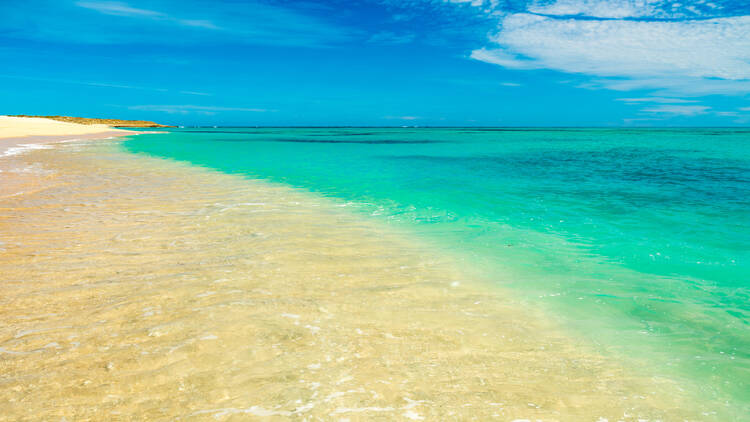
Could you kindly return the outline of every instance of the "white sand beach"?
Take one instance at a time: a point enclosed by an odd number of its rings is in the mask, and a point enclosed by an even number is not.
[[[40,145],[68,140],[75,136],[75,139],[90,138],[88,139],[133,134],[132,131],[116,129],[106,125],[86,125],[64,122],[43,118],[36,118],[0,116],[0,156],[13,154],[26,149],[33,149],[35,145]]]

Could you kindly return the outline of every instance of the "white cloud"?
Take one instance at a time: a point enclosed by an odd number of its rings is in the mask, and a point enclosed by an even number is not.
[[[501,82],[500,85],[508,87],[519,87],[523,85],[519,83],[509,82]]]
[[[343,25],[333,6],[312,2],[295,3],[258,0],[233,1],[221,6],[214,0],[163,0],[155,1],[133,0],[118,1],[100,0],[47,0],[50,6],[43,8],[22,2],[13,7],[5,6],[6,1],[0,0],[0,33],[10,32],[26,39],[62,42],[70,41],[91,44],[127,44],[188,45],[212,43],[232,43],[281,46],[328,47],[363,38],[365,31],[360,28]],[[59,19],[67,14],[66,19]]]
[[[553,3],[541,4],[538,0],[527,9],[532,13],[550,15],[583,15],[593,17],[616,18],[651,16],[656,15],[660,13],[656,6],[660,5],[665,2],[661,0],[611,0],[607,1],[595,0],[559,0]]]
[[[390,31],[381,31],[372,35],[368,40],[369,43],[384,44],[405,44],[413,42],[415,38],[415,33],[403,33],[401,34]]]
[[[637,78],[633,79],[611,78],[596,79],[580,86],[584,88],[596,89],[605,88],[618,91],[628,91],[642,89],[656,90],[653,95],[668,96],[672,95],[687,96],[726,95],[742,95],[750,92],[750,80],[732,80],[726,79],[682,77],[677,75],[671,78],[667,76],[656,78]]]
[[[166,15],[156,11],[131,7],[127,4],[119,2],[109,1],[80,1],[75,4],[81,7],[94,10],[104,14],[122,16],[137,17],[160,18],[166,17]]]
[[[383,118],[387,119],[400,120],[405,120],[409,121],[421,119],[417,116],[386,116]]]
[[[627,125],[637,124],[641,125],[642,123],[651,122],[656,122],[656,121],[660,122],[666,120],[663,118],[625,118],[624,120],[623,118],[623,123]]]
[[[693,100],[689,100],[678,98],[654,97],[645,97],[641,98],[619,98],[615,101],[620,101],[628,103],[642,103],[647,102],[663,104],[672,104],[689,103],[693,103],[697,101]]]
[[[552,68],[575,73],[585,73],[604,76],[657,77],[670,75],[730,79],[750,79],[750,44],[747,40],[750,35],[750,16],[692,21],[667,22],[614,20],[558,19],[522,13],[511,15],[504,19],[501,32],[492,37],[492,41],[503,47],[491,55],[509,63],[509,67],[537,67]],[[518,58],[519,54],[530,58]]]
[[[0,74],[0,78],[15,79],[25,81],[35,81],[58,84],[62,83],[67,84],[119,89],[152,91],[159,92],[168,92],[169,90],[162,88],[145,87],[118,83],[91,81],[85,81],[50,78],[15,75],[4,74]],[[195,92],[187,91],[182,92],[195,94]]]
[[[182,25],[208,29],[222,29],[216,25],[212,22],[207,20],[193,19],[176,19],[176,22]]]
[[[470,56],[473,59],[513,69],[522,69],[526,70],[531,69],[540,69],[544,67],[541,63],[531,60],[518,58],[518,56],[508,52],[503,49],[483,49],[473,50]]]
[[[468,3],[472,6],[478,7],[483,6],[488,3],[491,3],[491,1],[479,0],[444,0],[445,2],[450,3]]]
[[[223,111],[248,112],[263,112],[276,111],[272,110],[257,108],[240,108],[230,107],[208,106],[186,105],[136,105],[127,107],[132,110],[149,111],[162,112],[170,114],[189,114],[194,113],[198,114],[213,115]]]
[[[144,18],[174,23],[185,26],[209,29],[221,29],[211,21],[199,19],[182,19],[172,17],[164,13],[153,10],[144,9],[132,7],[125,3],[110,1],[80,1],[75,4],[86,9],[94,10],[103,14],[137,18]]]
[[[707,113],[710,108],[711,107],[699,105],[659,105],[643,109],[644,112],[659,114],[686,116],[693,116]]]
[[[706,19],[653,19],[664,15],[665,2],[658,0],[558,0],[545,5],[535,2],[523,13],[500,14],[499,31],[488,38],[492,45],[472,51],[471,58],[513,69],[550,69],[599,77],[590,86],[620,90],[643,89],[662,89],[674,95],[697,95],[750,93],[750,16],[723,17]]]
[[[206,96],[212,96],[212,94],[203,92],[193,91],[179,91],[179,93],[187,95]]]

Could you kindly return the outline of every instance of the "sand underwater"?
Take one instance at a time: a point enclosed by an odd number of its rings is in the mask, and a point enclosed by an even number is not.
[[[1,192],[0,207],[0,420],[368,420],[702,420],[731,420],[737,416],[713,402],[696,400],[696,392],[676,381],[612,358],[566,329],[548,312],[531,306],[500,285],[488,287],[482,276],[457,258],[396,225],[350,211],[345,202],[280,183],[221,172],[183,162],[128,152],[116,140],[84,141],[53,145],[0,159],[4,177],[14,180],[15,193]]]

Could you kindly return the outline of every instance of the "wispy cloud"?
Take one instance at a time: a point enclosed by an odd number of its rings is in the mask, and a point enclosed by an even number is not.
[[[663,119],[682,116],[688,117],[708,114],[720,117],[740,117],[743,111],[750,111],[750,107],[744,108],[740,108],[736,111],[727,111],[713,110],[710,106],[698,105],[661,104],[642,109],[641,112],[655,116],[660,116],[659,119]],[[737,119],[736,123],[743,123]],[[655,117],[651,117],[646,119],[655,119]],[[632,120],[639,120],[637,119],[629,119]]]
[[[467,78],[463,79],[459,78],[431,78],[430,81],[441,83],[457,85],[477,86],[481,86],[489,88],[508,87],[519,87],[524,86],[524,84],[510,81],[502,81],[489,79]]]
[[[107,88],[112,88],[130,90],[150,91],[157,92],[169,92],[169,89],[161,88],[147,87],[125,83],[94,81],[87,81],[63,79],[53,78],[35,77],[19,75],[0,74],[0,78],[50,83],[59,84],[67,84]],[[209,96],[213,94],[194,91],[178,91],[182,94],[188,95]]]
[[[711,107],[699,105],[659,105],[643,109],[644,112],[658,114],[662,114],[676,116],[693,116],[707,113],[710,108]]]
[[[671,0],[537,0],[515,1],[487,0],[423,0],[429,2],[441,1],[447,3],[470,5],[485,13],[498,14],[518,13],[524,11],[540,15],[566,17],[571,16],[579,16],[611,19],[636,18],[673,19],[722,14],[724,8],[719,1],[715,2],[704,0],[685,0],[678,2]]]
[[[676,75],[672,77],[667,75],[656,78],[596,78],[587,83],[582,83],[580,87],[588,89],[608,89],[618,91],[651,90],[654,95],[667,96],[697,97],[711,95],[719,95],[736,96],[750,93],[750,80],[735,80],[715,78],[693,78]]]
[[[258,108],[230,107],[212,106],[187,105],[134,105],[127,108],[133,110],[145,111],[162,112],[170,114],[193,114],[214,115],[220,112],[273,112],[277,110]]]
[[[567,0],[558,0],[551,3],[541,4],[534,1],[528,9],[528,11],[536,14],[558,16],[573,16],[578,15],[603,18],[628,18],[648,16],[662,16],[667,12],[657,6],[663,1],[655,0]]]
[[[666,119],[662,118],[626,118],[622,120],[625,125],[641,125],[645,124],[649,122],[662,122]]]
[[[372,35],[368,40],[369,43],[380,44],[405,44],[413,42],[415,39],[415,33],[397,33],[390,31],[381,31]]]
[[[644,97],[640,98],[619,98],[615,100],[632,104],[635,103],[649,103],[670,104],[693,103],[698,102],[695,100],[690,100],[678,98],[654,97]]]
[[[223,2],[212,0],[162,0],[158,1],[138,0],[113,1],[107,0],[74,0],[68,1],[46,0],[41,8],[38,1],[24,2],[0,2],[0,34],[18,39],[60,43],[97,44],[197,45],[210,43],[313,47],[328,47],[364,37],[364,30],[341,24],[333,7],[309,2],[273,2],[262,0],[250,0]]]
[[[498,65],[508,68],[522,70],[541,69],[545,67],[542,63],[528,58],[523,58],[516,54],[514,54],[501,48],[493,48],[491,49],[483,48],[472,51],[470,55],[471,58],[476,60]]]
[[[109,15],[137,18],[144,18],[174,23],[185,26],[195,27],[207,29],[221,29],[211,21],[199,19],[183,19],[174,17],[162,12],[152,10],[133,7],[126,3],[110,1],[79,1],[75,5]]]
[[[203,96],[212,96],[213,94],[203,92],[191,91],[179,91],[180,94],[190,95]]]
[[[223,29],[212,22],[208,20],[194,19],[178,19],[177,22],[182,25],[208,29]]]
[[[24,76],[20,75],[12,75],[0,74],[0,78],[20,80],[58,84],[66,84],[106,88],[110,88],[128,90],[162,92],[166,93],[171,91],[170,90],[163,88],[146,87],[142,86],[120,83],[93,81],[86,81],[50,78]],[[213,94],[195,91],[182,90],[178,93],[185,95],[198,96],[212,96]]]
[[[384,116],[385,119],[394,120],[400,120],[411,121],[420,119],[420,117],[416,116]]]
[[[97,11],[101,13],[120,16],[140,17],[157,18],[161,18],[166,17],[166,15],[156,11],[132,7],[125,3],[110,1],[78,1],[75,5]]]

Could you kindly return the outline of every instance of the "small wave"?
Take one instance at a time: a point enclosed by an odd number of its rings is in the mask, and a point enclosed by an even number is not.
[[[45,144],[18,144],[18,146],[8,148],[7,150],[3,152],[0,156],[10,156],[17,155],[33,150],[47,149],[51,149],[53,147]]]

